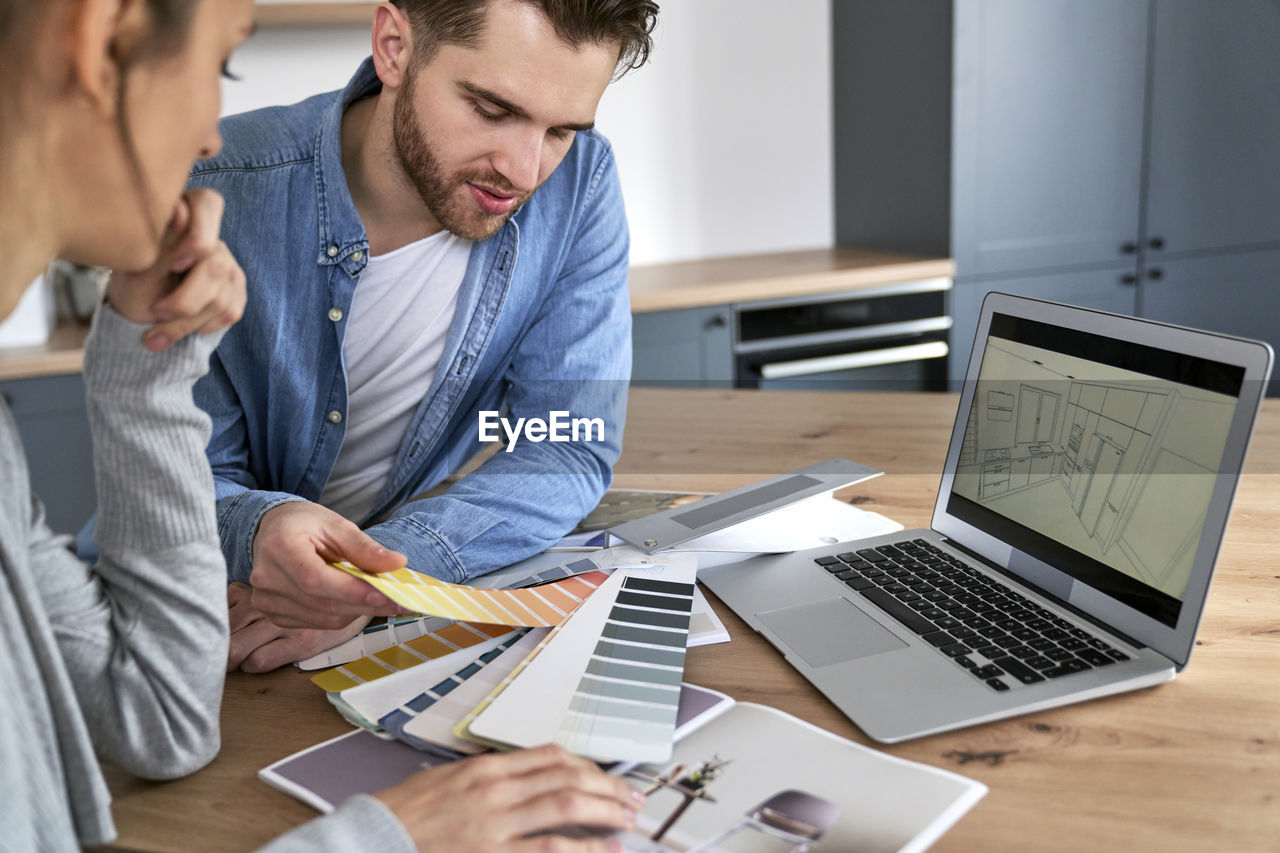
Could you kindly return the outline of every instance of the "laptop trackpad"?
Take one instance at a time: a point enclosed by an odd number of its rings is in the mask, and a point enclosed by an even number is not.
[[[842,597],[761,612],[755,614],[773,634],[798,653],[811,666],[815,668],[904,648],[908,645],[861,610]]]

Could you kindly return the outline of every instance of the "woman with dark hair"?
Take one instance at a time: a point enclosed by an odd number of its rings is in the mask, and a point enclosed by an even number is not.
[[[0,243],[7,257],[0,279],[0,319],[12,311],[27,284],[54,258],[139,272],[112,276],[85,349],[85,376],[100,514],[96,537],[101,559],[91,568],[73,558],[69,538],[52,533],[30,488],[17,432],[6,406],[0,408],[0,660],[1,850],[73,850],[114,836],[99,758],[148,778],[174,778],[200,769],[218,751],[218,715],[227,650],[226,572],[218,544],[212,480],[204,455],[209,419],[192,404],[191,386],[204,372],[222,331],[239,317],[245,301],[244,276],[218,237],[222,201],[210,191],[182,192],[192,161],[218,153],[219,78],[233,50],[253,28],[251,0],[0,0]],[[502,756],[486,756],[429,771],[375,797],[360,797],[276,842],[282,849],[603,850],[618,843],[529,835],[572,823],[622,829],[634,821],[636,804],[625,784],[554,747]]]

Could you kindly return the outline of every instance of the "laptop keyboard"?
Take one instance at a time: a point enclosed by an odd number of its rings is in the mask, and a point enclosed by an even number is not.
[[[1035,684],[1129,659],[1127,654],[922,538],[816,558],[815,563],[917,634],[995,691],[1005,691],[1014,686]]]

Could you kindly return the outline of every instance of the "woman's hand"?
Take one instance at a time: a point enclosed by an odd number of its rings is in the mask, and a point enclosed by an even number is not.
[[[149,270],[132,273],[113,273],[106,291],[107,302],[119,313],[137,323],[152,326],[143,337],[144,346],[159,353],[193,332],[210,333],[230,326],[240,318],[246,302],[245,276],[225,244],[219,238],[223,204],[222,197],[210,189],[188,190],[177,204],[163,239],[159,259]]]
[[[511,851],[585,853],[622,850],[620,842],[607,838],[574,839],[555,835],[528,836],[564,827],[589,827],[609,832],[631,829],[645,797],[620,779],[606,774],[595,765],[554,745],[504,754],[484,755],[426,770],[377,795],[403,823],[421,852],[446,851],[457,853],[476,851]]]

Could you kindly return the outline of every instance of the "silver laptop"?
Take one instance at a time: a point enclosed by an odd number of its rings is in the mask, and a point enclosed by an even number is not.
[[[993,292],[983,306],[930,528],[701,570],[698,578],[785,655],[786,659],[875,740],[893,742],[1153,685],[1170,679],[1188,662],[1248,441],[1274,358],[1267,344]]]

